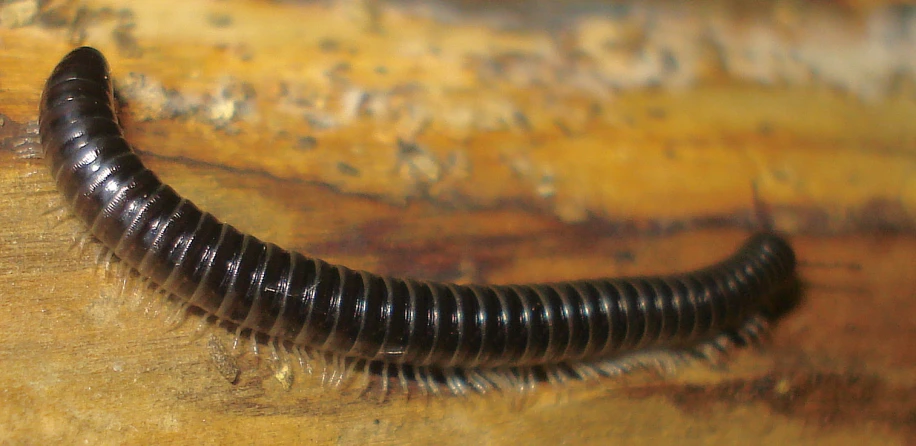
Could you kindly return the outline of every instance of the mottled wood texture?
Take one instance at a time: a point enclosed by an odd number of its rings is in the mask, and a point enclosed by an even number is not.
[[[748,2],[710,2],[685,8],[662,3],[627,7],[578,2],[566,10],[549,2],[456,2],[454,7],[350,1],[322,4],[301,2],[165,0],[153,2],[0,1],[0,274],[0,443],[377,443],[888,444],[916,442],[916,293],[911,273],[916,267],[916,99],[913,80],[916,22],[912,9],[878,2],[773,2],[749,8]],[[768,224],[791,235],[801,260],[802,300],[777,328],[765,349],[740,351],[724,371],[696,365],[668,378],[638,374],[623,380],[542,388],[523,399],[511,394],[459,399],[390,399],[382,403],[326,388],[297,370],[290,379],[262,354],[260,366],[250,354],[233,357],[230,334],[216,328],[195,339],[196,318],[169,332],[164,317],[147,316],[166,307],[119,294],[117,280],[95,273],[96,253],[92,245],[82,254],[66,250],[79,232],[77,224],[42,214],[56,197],[41,164],[15,159],[14,150],[36,110],[42,82],[61,55],[80,42],[94,45],[110,56],[130,137],[153,169],[204,208],[260,237],[358,268],[442,280],[508,282],[675,271],[724,257],[751,230]]]

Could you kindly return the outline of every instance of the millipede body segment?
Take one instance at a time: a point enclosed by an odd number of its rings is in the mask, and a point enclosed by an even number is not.
[[[125,263],[166,291],[212,315],[262,335],[302,348],[388,365],[455,370],[598,363],[645,350],[689,349],[742,329],[754,319],[766,314],[778,292],[794,275],[795,259],[792,249],[782,238],[771,234],[754,235],[731,258],[694,272],[654,277],[613,278],[524,285],[459,285],[381,276],[328,263],[277,246],[241,232],[195,206],[145,167],[124,137],[120,128],[106,59],[96,50],[84,46],[71,52],[57,65],[47,82],[40,104],[40,134],[44,158],[48,161],[54,181],[73,212],[105,246]]]

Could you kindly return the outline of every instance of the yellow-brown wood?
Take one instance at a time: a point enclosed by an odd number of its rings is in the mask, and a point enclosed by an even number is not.
[[[143,2],[101,1],[3,2],[0,6],[0,120],[0,328],[0,443],[363,443],[904,444],[916,441],[916,368],[914,282],[909,276],[916,267],[916,90],[904,56],[914,42],[916,21],[883,1],[817,5],[785,1],[751,9],[717,1],[687,8],[660,2],[622,9],[599,5],[589,14],[574,16],[558,6],[556,22],[516,12],[543,7],[543,1],[481,7],[481,2],[449,2],[458,12],[366,1],[327,3],[199,0]],[[96,249],[67,251],[81,226],[43,214],[57,197],[42,163],[17,159],[13,152],[36,115],[42,82],[60,57],[79,42],[94,45],[109,55],[129,137],[154,171],[203,208],[264,239],[349,266],[385,273],[442,280],[502,282],[560,280],[590,276],[668,272],[696,267],[727,255],[751,230],[768,224],[789,234],[801,260],[802,300],[777,326],[765,350],[741,350],[723,371],[699,365],[662,379],[653,375],[540,388],[533,394],[406,400],[397,394],[382,402],[325,386],[294,367],[292,378],[269,360],[227,350],[233,336],[218,328],[194,338],[196,317],[170,332],[164,317],[146,314],[168,308],[121,293],[117,278],[95,273]],[[522,27],[502,27],[515,13],[527,18]]]

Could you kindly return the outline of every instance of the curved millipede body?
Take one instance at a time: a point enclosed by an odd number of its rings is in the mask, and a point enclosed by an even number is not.
[[[85,47],[74,50],[61,61],[47,81],[40,107],[40,136],[45,157],[64,200],[97,238],[124,262],[165,290],[210,314],[289,345],[388,366],[460,371],[565,364],[577,371],[580,364],[598,364],[625,355],[646,351],[689,350],[724,335],[739,333],[767,312],[778,292],[794,274],[795,259],[791,247],[780,237],[766,233],[754,236],[729,259],[695,272],[655,277],[615,278],[523,285],[463,285],[384,277],[331,264],[284,249],[243,233],[196,207],[147,169],[124,138],[118,122],[106,60],[97,50]]]

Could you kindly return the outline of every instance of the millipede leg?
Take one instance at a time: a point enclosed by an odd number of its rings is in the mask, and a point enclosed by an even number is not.
[[[388,395],[389,389],[389,373],[387,365],[383,365],[381,372],[381,389],[379,395],[379,403],[384,402]]]

